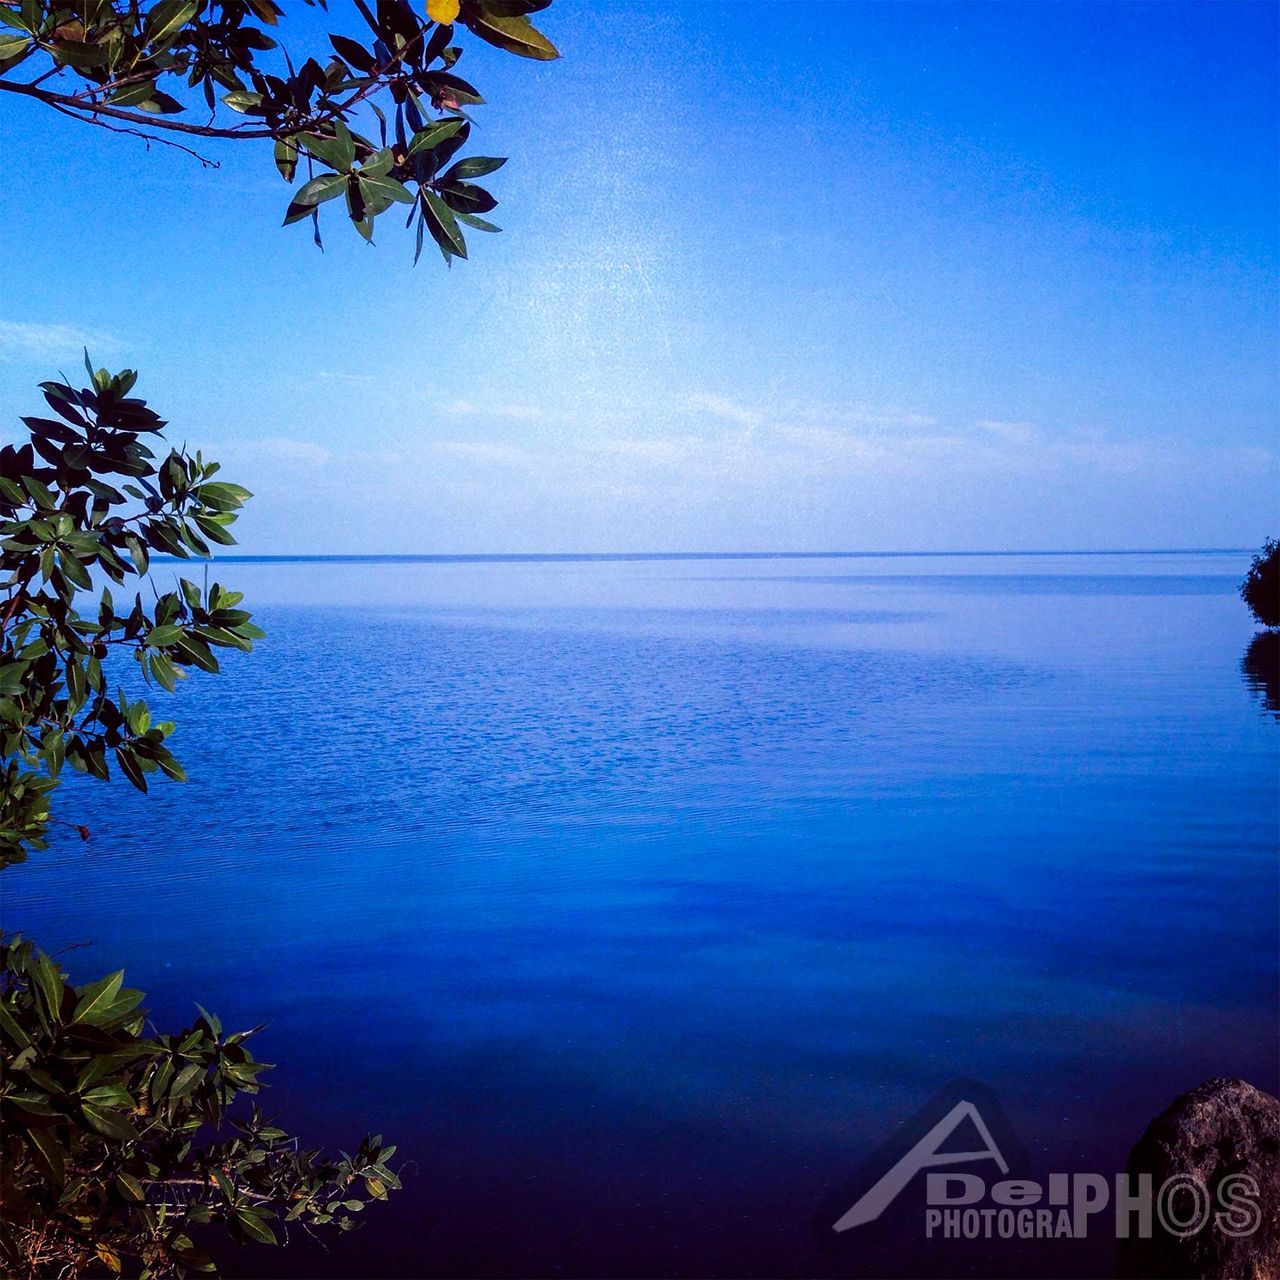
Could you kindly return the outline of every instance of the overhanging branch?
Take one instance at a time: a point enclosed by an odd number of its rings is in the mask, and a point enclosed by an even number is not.
[[[197,125],[139,112],[104,103],[89,103],[75,97],[39,88],[34,84],[10,81],[0,78],[0,91],[9,92],[33,98],[77,118],[94,122],[92,117],[103,116],[124,121],[151,130],[163,130],[182,133],[191,136],[227,139],[262,139],[275,137],[278,131],[267,127],[238,126],[231,128]]]

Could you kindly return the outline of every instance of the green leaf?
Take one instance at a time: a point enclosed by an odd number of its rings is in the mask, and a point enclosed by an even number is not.
[[[226,482],[218,481],[200,485],[197,491],[198,500],[204,505],[225,511],[238,508],[253,495],[250,491],[239,485]]]
[[[76,586],[83,590],[91,589],[92,582],[88,573],[74,556],[61,552],[58,556],[58,563],[64,575]]]
[[[348,173],[355,161],[357,148],[353,136],[344,121],[337,118],[334,122],[335,138],[340,150],[340,164],[336,167]]]
[[[192,1063],[184,1066],[178,1074],[169,1090],[169,1096],[173,1098],[180,1098],[193,1091],[200,1082],[204,1075],[204,1069],[201,1065]]]
[[[474,34],[494,46],[523,57],[541,60],[554,60],[561,56],[554,45],[523,16],[503,15],[473,7],[464,12],[462,21]]]
[[[22,484],[26,491],[41,509],[52,512],[56,504],[52,494],[46,486],[34,477],[23,475],[21,479]]]
[[[90,1025],[101,1025],[104,1014],[109,1011],[122,985],[124,970],[120,970],[84,987],[76,989],[77,1004],[70,1020],[71,1024],[84,1023]]]
[[[348,154],[348,149],[339,139],[310,134],[301,134],[297,140],[301,148],[309,154],[343,174],[349,171],[354,159],[354,147]]]
[[[451,256],[458,256],[465,259],[467,255],[465,241],[453,212],[434,192],[423,190],[422,195],[422,206],[428,228],[447,259]]]
[[[219,669],[218,662],[212,655],[206,645],[196,637],[188,633],[175,646],[179,653],[190,663],[211,674],[217,673]]]
[[[151,676],[168,692],[173,693],[176,688],[176,669],[170,658],[166,654],[157,652],[149,655],[148,668]]]
[[[440,195],[444,202],[457,213],[481,214],[489,211],[496,207],[497,202],[491,194],[477,185],[466,183],[457,183],[442,188]]]
[[[145,1194],[140,1183],[130,1175],[122,1171],[116,1174],[115,1180],[117,1187],[126,1199],[139,1203],[145,1202]]]
[[[156,83],[153,79],[133,84],[125,85],[113,93],[110,98],[112,105],[131,106],[139,105],[149,100],[156,91]]]
[[[373,55],[358,42],[340,35],[330,34],[329,39],[338,55],[352,67],[361,73],[368,74],[375,70],[377,63]]]
[[[279,139],[274,144],[274,159],[277,169],[286,182],[292,183],[296,172],[298,156],[298,148],[291,140]]]
[[[149,98],[139,104],[139,109],[152,114],[177,114],[186,109],[178,100],[167,94],[157,91],[152,94]]]
[[[126,533],[125,538],[125,545],[134,564],[136,570],[139,575],[146,575],[149,564],[149,553],[143,541],[132,533]]]
[[[39,992],[50,1020],[56,1024],[59,1020],[64,987],[63,981],[57,968],[47,955],[40,953],[30,968],[30,976],[35,990]]]
[[[315,207],[342,194],[346,190],[347,178],[342,174],[331,174],[312,179],[296,193],[286,213],[283,225],[288,225],[310,215]]]
[[[519,16],[543,10],[550,6],[553,0],[481,0],[482,6],[488,13],[507,16]]]
[[[65,1181],[65,1164],[62,1150],[51,1128],[41,1127],[31,1127],[25,1129],[25,1135],[39,1163],[43,1166],[48,1177],[55,1186],[61,1188]]]
[[[174,624],[164,624],[152,628],[148,633],[145,639],[145,643],[150,646],[162,647],[174,644],[184,636],[184,628]]]
[[[118,764],[126,777],[136,789],[145,793],[148,789],[145,777],[133,753],[126,746],[122,745],[115,752]]]
[[[467,225],[488,233],[497,233],[501,231],[500,227],[478,216],[462,211],[457,211],[456,215],[459,221]]]
[[[369,195],[380,196],[398,203],[413,204],[416,198],[403,184],[393,178],[365,178],[361,177],[361,186],[366,190],[366,199]]]
[[[163,48],[168,46],[196,13],[198,5],[194,0],[161,0],[148,13],[146,23],[146,38],[153,47]]]
[[[0,62],[5,62],[21,56],[32,43],[30,37],[25,35],[5,35],[0,37]]]
[[[99,45],[67,39],[59,41],[50,48],[50,54],[57,63],[71,66],[80,69],[90,69],[106,65],[109,56],[107,49]]]
[[[183,782],[187,781],[187,776],[183,768],[167,750],[159,749],[156,755],[156,765],[163,773],[174,781]]]
[[[261,1243],[272,1245],[277,1244],[275,1234],[258,1212],[241,1208],[236,1214],[233,1220],[248,1237]]]
[[[295,195],[293,204],[300,206],[314,206],[337,197],[345,191],[347,179],[344,174],[332,174],[310,179]]]
[[[105,1136],[121,1141],[128,1142],[136,1140],[137,1134],[130,1122],[123,1116],[115,1112],[89,1104],[82,1104],[80,1109],[85,1119],[93,1129]]]
[[[429,125],[414,134],[407,153],[410,158],[421,152],[430,150],[457,134],[467,122],[460,118],[448,118]]]
[[[95,1106],[110,1107],[132,1107],[134,1101],[132,1096],[124,1086],[118,1083],[104,1083],[90,1088],[81,1094],[81,1100]]]
[[[459,161],[443,174],[438,181],[444,186],[452,183],[486,175],[499,169],[507,162],[505,158],[474,156]]]
[[[217,515],[207,516],[198,514],[193,517],[195,524],[203,533],[207,537],[221,545],[234,545],[237,540],[222,527],[223,522],[234,520],[233,516],[223,513]]]
[[[9,1011],[4,1004],[0,1002],[0,1029],[19,1050],[27,1048],[32,1042],[30,1037]]]
[[[263,101],[262,94],[250,91],[239,90],[224,94],[222,101],[230,109],[242,114],[260,115],[264,113],[259,109]]]
[[[386,177],[395,163],[392,151],[389,147],[384,147],[361,163],[358,173],[363,178]]]

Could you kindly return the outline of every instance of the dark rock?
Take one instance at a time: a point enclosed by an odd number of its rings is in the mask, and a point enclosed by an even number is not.
[[[1280,1280],[1280,1100],[1241,1080],[1214,1078],[1176,1099],[1150,1126],[1132,1150],[1127,1167],[1132,1191],[1138,1174],[1150,1174],[1155,1192],[1173,1175],[1188,1175],[1203,1184],[1211,1199],[1211,1216],[1204,1229],[1183,1239],[1164,1231],[1156,1219],[1151,1237],[1120,1240],[1119,1274],[1127,1280],[1183,1280]],[[1218,1191],[1223,1180],[1236,1173],[1250,1176],[1258,1185],[1261,1220],[1256,1232],[1232,1237],[1217,1223]]]

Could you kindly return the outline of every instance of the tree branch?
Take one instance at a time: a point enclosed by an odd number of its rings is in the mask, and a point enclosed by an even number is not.
[[[0,76],[0,90],[34,98],[71,117],[107,128],[113,128],[96,117],[105,116],[154,130],[163,130],[201,137],[234,140],[275,138],[294,135],[337,118],[342,118],[355,106],[388,83],[385,79],[395,68],[403,67],[407,55],[423,38],[425,32],[420,32],[373,72],[367,84],[351,93],[344,101],[288,126],[278,125],[218,127],[212,124],[198,125],[135,111],[99,101],[93,95],[152,77],[152,73],[136,73],[72,94],[62,94],[37,87],[44,75],[31,82],[11,81]],[[117,128],[116,132],[129,133],[153,141],[166,142],[153,133]],[[208,166],[217,164],[177,144],[171,143]]]
[[[202,137],[231,139],[274,138],[278,131],[267,127],[252,128],[248,127],[223,128],[197,125],[175,120],[169,120],[108,104],[83,102],[69,95],[60,94],[38,88],[33,84],[9,81],[0,77],[0,90],[34,98],[50,106],[60,109],[76,118],[88,120],[92,123],[101,123],[89,117],[101,115],[154,129],[166,130]]]
[[[175,140],[166,138],[136,128],[113,124],[77,110],[72,110],[54,102],[50,102],[53,109],[66,116],[119,134],[131,136],[144,140],[148,145],[153,142],[176,149],[195,159],[205,168],[220,169],[220,162],[207,157]]]

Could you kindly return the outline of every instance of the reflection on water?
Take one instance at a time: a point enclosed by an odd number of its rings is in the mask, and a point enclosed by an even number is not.
[[[1277,1087],[1277,730],[1240,681],[1240,656],[1252,629],[1234,591],[1240,568],[1230,557],[1063,558],[868,564],[853,580],[820,559],[781,579],[777,563],[636,563],[226,565],[218,572],[259,607],[270,639],[221,677],[179,691],[177,744],[193,780],[146,796],[73,779],[63,809],[95,830],[88,852],[70,840],[5,876],[5,926],[29,930],[51,949],[92,938],[67,958],[78,974],[125,966],[163,1022],[185,1017],[196,999],[243,1026],[268,1021],[260,1052],[278,1063],[272,1099],[316,1143],[379,1128],[417,1163],[375,1225],[324,1251],[231,1254],[230,1275],[728,1276],[958,1274],[957,1264],[909,1239],[868,1238],[863,1254],[832,1261],[814,1246],[810,1216],[941,1084],[960,1075],[985,1081],[1044,1170],[1118,1170],[1147,1121],[1178,1093],[1216,1073]],[[1096,1240],[1042,1254],[1001,1244],[961,1267],[992,1275],[1110,1275],[1114,1246]]]
[[[1258,633],[1250,643],[1241,664],[1247,683],[1261,695],[1268,709],[1280,717],[1280,631],[1266,630]]]

